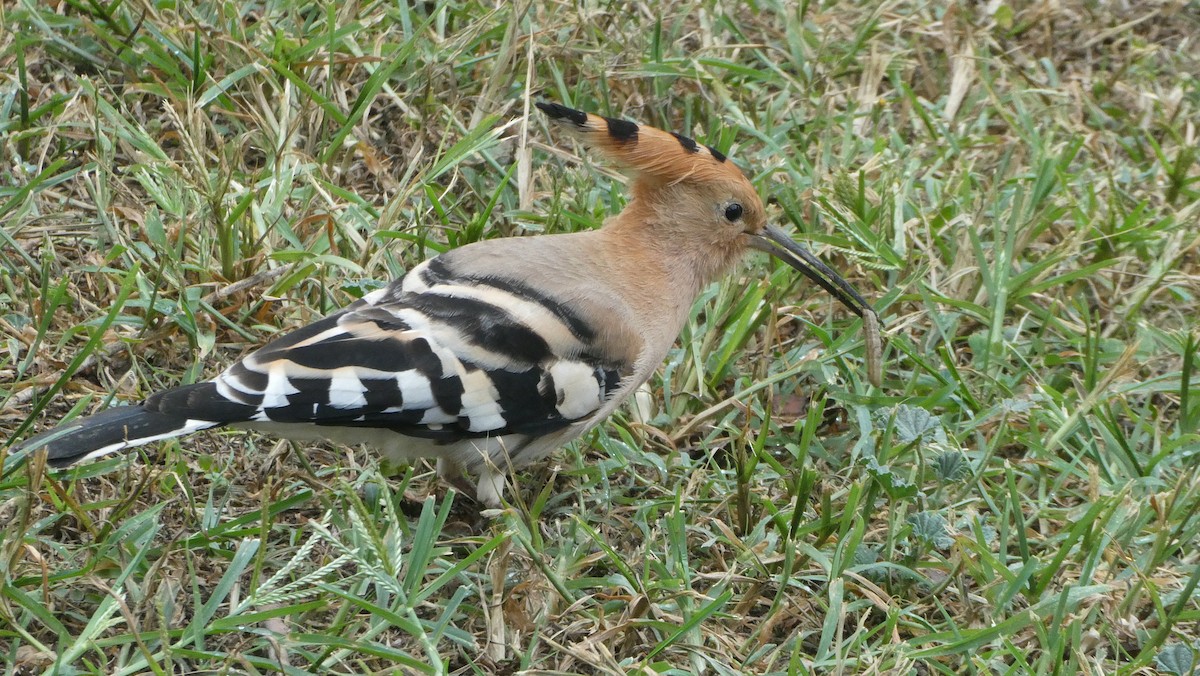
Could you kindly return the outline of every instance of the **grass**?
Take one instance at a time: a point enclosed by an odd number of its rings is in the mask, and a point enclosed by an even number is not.
[[[1199,5],[1192,3],[829,3],[430,3],[16,2],[0,5],[0,333],[0,433],[12,443],[57,420],[211,375],[258,343],[353,300],[434,253],[478,239],[594,228],[625,199],[611,172],[551,140],[529,103],[542,97],[687,133],[732,154],[800,237],[874,301],[886,323],[886,387],[866,384],[860,323],[784,266],[758,259],[707,292],[640,405],[522,475],[514,507],[482,521],[422,464],[385,479],[365,449],[293,446],[264,437],[210,432],[55,474],[0,453],[0,658],[7,673],[362,673],[1187,674],[1200,662],[1200,395],[1196,319],[1200,292]]]

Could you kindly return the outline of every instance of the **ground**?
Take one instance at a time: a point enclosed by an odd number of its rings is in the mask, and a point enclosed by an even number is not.
[[[1200,3],[1192,2],[674,2],[422,2],[0,2],[0,461],[0,658],[7,673],[443,673],[1112,674],[1188,673],[1200,635],[1200,388],[1196,362],[1200,284]],[[885,322],[885,384],[866,383],[861,322],[785,266],[757,257],[704,294],[679,342],[638,403],[542,465],[522,472],[512,507],[485,515],[421,464],[387,476],[368,450],[212,431],[60,472],[11,456],[6,446],[60,420],[206,377],[274,335],[344,305],[438,251],[479,239],[593,229],[624,202],[620,176],[549,132],[531,103],[544,99],[685,133],[730,154],[771,202],[773,216],[874,302]]]

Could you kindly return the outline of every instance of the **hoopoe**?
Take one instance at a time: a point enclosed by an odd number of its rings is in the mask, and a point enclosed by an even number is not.
[[[476,499],[490,508],[501,504],[507,472],[543,457],[604,420],[652,374],[671,348],[702,288],[730,270],[749,248],[774,254],[809,277],[864,319],[870,360],[878,364],[878,323],[873,309],[851,286],[769,221],[752,183],[723,154],[688,137],[621,120],[592,115],[554,103],[537,103],[551,122],[631,174],[631,202],[596,231],[479,241],[428,259],[388,286],[370,293],[334,314],[267,343],[210,380],[153,394],[137,405],[116,407],[60,426],[26,441],[18,451],[47,448],[49,464],[60,467],[142,444],[223,426],[272,432],[286,438],[372,445],[393,462],[436,457],[439,476],[457,486],[473,478]]]

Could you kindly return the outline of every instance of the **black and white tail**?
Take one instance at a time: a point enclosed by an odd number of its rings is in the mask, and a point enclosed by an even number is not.
[[[115,407],[88,417],[79,418],[28,439],[16,447],[15,452],[32,451],[45,447],[49,464],[55,467],[62,467],[132,447],[219,426],[226,423],[191,419],[184,415],[160,412],[143,402],[136,405]],[[179,393],[198,386],[190,386],[162,393],[165,395]]]

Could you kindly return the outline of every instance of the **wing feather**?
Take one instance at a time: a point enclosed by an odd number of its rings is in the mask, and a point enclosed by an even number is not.
[[[599,328],[548,294],[504,278],[457,275],[449,264],[436,258],[420,266],[382,292],[376,292],[337,313],[281,337],[239,361],[209,383],[194,387],[187,397],[154,397],[146,403],[162,413],[187,414],[189,418],[223,423],[257,421],[391,429],[404,434],[447,442],[508,434],[544,434],[585,419],[599,411],[631,370],[633,364],[596,359]]]

